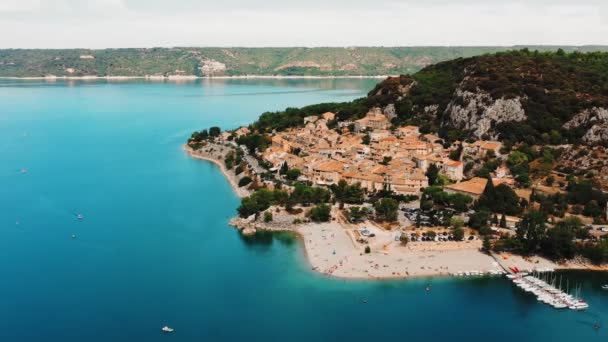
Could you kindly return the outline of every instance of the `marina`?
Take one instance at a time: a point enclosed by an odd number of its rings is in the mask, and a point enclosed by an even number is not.
[[[557,282],[557,276],[552,275],[552,269],[545,272],[534,272],[531,274],[524,272],[515,272],[517,273],[506,275],[517,287],[536,296],[538,301],[551,306],[556,309],[585,310],[589,308],[589,304],[580,299],[580,287],[575,288],[574,294],[569,294],[569,286],[566,284],[566,291],[562,290],[561,278]]]

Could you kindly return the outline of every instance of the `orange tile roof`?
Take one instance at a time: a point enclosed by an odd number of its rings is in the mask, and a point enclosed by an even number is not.
[[[344,164],[338,161],[329,161],[325,162],[322,162],[313,166],[314,171],[327,172],[339,172],[344,170]]]

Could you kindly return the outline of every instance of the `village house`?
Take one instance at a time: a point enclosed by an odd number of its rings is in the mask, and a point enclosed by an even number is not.
[[[329,185],[338,183],[342,176],[344,169],[344,164],[338,161],[332,160],[326,160],[313,165],[312,170],[312,175],[310,178],[315,184],[320,185]]]
[[[462,180],[464,176],[463,171],[464,170],[463,163],[459,161],[454,161],[448,158],[445,158],[442,164],[442,171],[450,180],[454,181],[458,181]]]
[[[502,143],[497,141],[475,141],[474,143],[470,144],[463,143],[463,152],[467,154],[473,155],[481,158],[485,157],[490,150],[491,152],[498,156],[500,150],[502,146]]]
[[[417,137],[420,135],[419,130],[419,128],[415,126],[403,126],[405,127],[400,127],[395,130],[395,136],[399,137],[400,138]]]
[[[384,178],[381,176],[373,174],[364,174],[359,172],[353,171],[348,171],[342,174],[344,180],[350,185],[355,185],[353,184],[359,183],[362,188],[369,192],[379,191],[383,189],[384,185]]]
[[[448,193],[458,193],[465,194],[471,196],[475,200],[479,199],[483,193],[487,184],[487,179],[485,178],[475,177],[470,180],[449,185],[444,187],[444,191]],[[504,183],[504,179],[493,179],[493,185],[496,186]]]
[[[363,118],[355,121],[354,126],[356,132],[361,132],[369,129],[374,130],[378,129],[379,130],[385,130],[389,128],[391,124],[387,117],[382,114],[379,110],[372,110]]]

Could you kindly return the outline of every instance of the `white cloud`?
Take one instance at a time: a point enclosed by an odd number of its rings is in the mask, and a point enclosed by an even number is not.
[[[489,0],[434,0],[418,1],[378,0],[374,2],[361,0],[308,1],[248,0],[201,1],[187,0],[157,1],[147,0],[45,0],[42,6],[34,0],[0,0],[0,4],[11,3],[15,9],[18,4],[23,14],[0,15],[0,31],[20,33],[16,35],[0,35],[0,47],[91,47],[192,46],[299,46],[394,45],[504,45],[527,44],[608,44],[608,21],[606,17],[606,2],[597,0],[580,0],[575,3],[564,0],[509,1]],[[29,2],[29,6],[19,5]]]
[[[0,0],[0,12],[9,12],[32,11],[41,8],[41,0]]]

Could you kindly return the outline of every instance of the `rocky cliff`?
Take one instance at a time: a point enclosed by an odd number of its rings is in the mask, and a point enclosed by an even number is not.
[[[412,75],[389,78],[379,84],[369,93],[366,103],[368,107],[379,107],[398,124],[418,124],[425,130],[439,132],[444,138],[453,139],[477,138],[522,141],[533,143],[549,142],[553,143],[580,142],[591,144],[608,143],[608,53],[542,53],[523,50],[444,62],[427,67]]]

